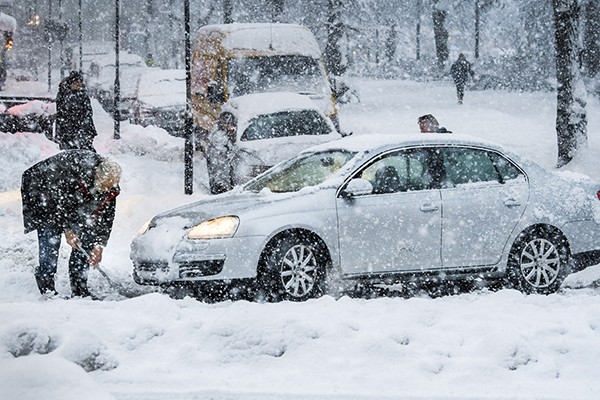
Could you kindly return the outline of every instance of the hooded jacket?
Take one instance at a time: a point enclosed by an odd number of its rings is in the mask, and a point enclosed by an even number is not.
[[[87,93],[84,88],[74,92],[71,88],[72,83],[78,80],[83,82],[83,76],[79,73],[74,71],[60,83],[56,101],[57,110],[56,115],[56,136],[61,149],[82,149],[93,150],[90,145],[97,133],[93,120],[93,112],[90,100]]]

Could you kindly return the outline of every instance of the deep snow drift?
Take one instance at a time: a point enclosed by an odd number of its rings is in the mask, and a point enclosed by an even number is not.
[[[157,212],[207,196],[205,164],[200,156],[195,158],[195,195],[183,195],[183,142],[154,127],[144,128],[123,123],[121,141],[112,140],[113,123],[95,102],[95,121],[100,134],[95,143],[98,151],[117,160],[125,169],[115,226],[101,265],[122,288],[137,297],[126,299],[96,271],[90,272],[90,290],[105,300],[40,300],[32,273],[37,261],[37,241],[34,233],[23,235],[19,189],[21,173],[30,165],[59,151],[57,146],[39,134],[0,134],[0,395],[0,399],[325,399],[597,399],[600,394],[600,292],[595,284],[600,278],[600,265],[569,277],[560,293],[548,296],[526,296],[513,290],[481,291],[432,299],[426,296],[362,299],[326,297],[304,303],[259,304],[242,301],[207,304],[188,298],[177,300],[132,283],[129,244],[141,225]],[[367,137],[372,132],[416,133],[418,115],[433,113],[446,128],[497,142],[552,169],[556,159],[555,94],[490,91],[466,92],[464,106],[456,105],[454,87],[448,83],[429,84],[397,81],[358,81],[362,102],[346,105],[341,110],[342,129]],[[600,178],[600,104],[591,98],[588,107],[589,148],[564,169]],[[64,242],[60,254],[57,289],[64,296],[70,294],[66,270],[68,251]]]

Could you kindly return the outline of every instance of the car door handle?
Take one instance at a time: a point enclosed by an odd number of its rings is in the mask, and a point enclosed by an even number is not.
[[[521,205],[521,203],[514,198],[510,197],[503,200],[505,206],[510,208],[513,207],[517,207]]]
[[[433,212],[439,210],[439,206],[431,203],[425,203],[421,205],[420,210],[423,212]]]

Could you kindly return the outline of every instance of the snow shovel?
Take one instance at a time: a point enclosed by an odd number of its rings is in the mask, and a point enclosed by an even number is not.
[[[105,278],[109,285],[117,291],[121,295],[128,298],[135,297],[140,294],[129,288],[123,285],[119,282],[114,281],[104,270],[100,265],[96,265],[94,268],[99,271],[101,275]],[[77,245],[77,250],[81,251],[84,254],[89,258],[91,258],[91,254],[82,248],[81,246]]]

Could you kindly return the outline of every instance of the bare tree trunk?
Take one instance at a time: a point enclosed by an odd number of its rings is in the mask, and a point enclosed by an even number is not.
[[[474,56],[477,60],[479,57],[479,53],[480,31],[480,7],[479,0],[476,0],[475,3],[475,47]]]
[[[224,20],[224,24],[230,24],[234,22],[233,19],[233,5],[232,0],[223,0],[223,8]]]
[[[583,61],[586,68],[586,76],[593,77],[600,72],[600,0],[588,0],[584,15],[585,25],[583,49]]]
[[[447,11],[440,9],[436,8],[438,1],[434,0],[432,16],[433,20],[434,35],[438,65],[439,68],[442,69],[448,59],[449,54],[448,45],[448,33],[444,26],[446,17],[447,15]]]
[[[421,17],[422,1],[418,0],[416,8],[416,42],[416,60],[420,60],[421,52]]]
[[[587,123],[585,95],[585,89],[579,71],[579,49],[577,40],[579,9],[577,0],[553,0],[553,5],[555,21],[555,35],[557,86],[557,114],[556,125],[558,149],[558,156],[557,167],[562,167],[571,161],[579,148],[587,144]]]
[[[327,40],[324,53],[325,62],[328,72],[336,76],[340,76],[345,72],[346,67],[343,63],[339,42],[344,34],[344,25],[341,19],[341,16],[343,8],[343,0],[328,0]]]
[[[271,22],[282,22],[282,18],[284,10],[284,0],[270,0],[269,3],[270,3],[271,11]]]

